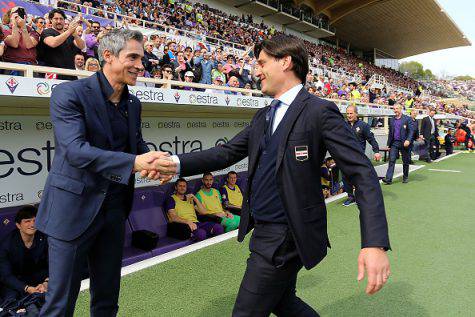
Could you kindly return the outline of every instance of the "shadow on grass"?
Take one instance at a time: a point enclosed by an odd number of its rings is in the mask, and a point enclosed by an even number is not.
[[[415,316],[422,317],[429,316],[429,312],[422,306],[412,300],[411,295],[413,289],[412,285],[404,282],[388,284],[379,294],[371,296],[361,293],[357,295],[341,299],[322,307],[318,308],[319,313],[323,316],[349,316],[353,317],[382,316],[388,317],[395,316]]]

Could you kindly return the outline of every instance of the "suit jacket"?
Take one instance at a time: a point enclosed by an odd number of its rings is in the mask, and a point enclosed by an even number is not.
[[[364,154],[355,136],[334,103],[317,98],[303,88],[286,112],[287,119],[282,121],[283,135],[279,145],[276,167],[275,180],[284,205],[289,227],[293,234],[303,264],[309,269],[319,263],[325,256],[330,245],[327,233],[327,221],[326,208],[321,185],[321,168],[327,149],[342,171],[356,187],[356,195],[360,211],[362,247],[390,247],[383,197],[376,173],[368,158]],[[244,237],[253,228],[253,221],[249,208],[249,202],[252,180],[256,170],[260,152],[259,147],[260,141],[264,136],[266,124],[265,119],[269,106],[257,111],[250,125],[238,134],[226,144],[200,152],[179,155],[182,176],[194,175],[208,171],[219,170],[238,162],[248,156],[248,191],[244,196],[238,239],[243,242]],[[308,155],[301,156],[303,149]]]
[[[417,140],[418,139],[420,135],[419,128],[419,124],[417,120],[412,120],[413,125],[414,129],[413,141]]]
[[[423,136],[425,140],[430,140],[431,136],[431,123],[429,117],[430,116],[427,116],[423,118],[421,124],[421,133]],[[435,126],[434,136],[437,137],[438,135],[438,130],[435,118],[434,121],[434,128]]]
[[[50,100],[50,112],[54,130],[55,144],[55,154],[49,174],[46,181],[36,221],[36,227],[48,235],[58,239],[69,241],[78,237],[89,227],[102,205],[110,183],[115,182],[128,185],[128,191],[126,197],[126,208],[130,211],[132,203],[135,177],[132,173],[135,158],[135,154],[141,154],[149,151],[142,138],[141,129],[141,102],[134,96],[129,94],[128,107],[129,146],[131,153],[127,153],[111,151],[112,133],[104,96],[101,90],[97,73],[87,78],[60,84],[53,90]]]
[[[48,276],[48,243],[45,235],[38,231],[36,232],[30,252],[31,256],[28,260],[34,263],[26,263],[27,259],[24,252],[25,248],[22,238],[18,229],[15,229],[4,238],[0,246],[0,277],[3,284],[10,289],[23,293],[26,285],[35,286],[43,282]],[[34,272],[30,272],[24,267],[28,265],[35,268]]]
[[[400,129],[400,136],[402,141],[408,141],[411,143],[413,142],[414,132],[414,125],[410,116],[404,115],[403,114],[401,118],[402,122]],[[388,147],[390,147],[394,141],[394,118],[390,118],[389,121],[389,134],[387,144]]]

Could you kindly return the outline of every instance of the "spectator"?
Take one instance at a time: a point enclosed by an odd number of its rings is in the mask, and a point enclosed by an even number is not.
[[[33,27],[38,34],[41,35],[45,27],[46,22],[44,18],[42,17],[38,17],[33,20],[34,24]]]
[[[62,10],[58,9],[52,9],[48,16],[52,23],[52,28],[45,29],[42,34],[41,38],[43,53],[43,58],[46,66],[56,67],[60,67],[68,69],[75,69],[74,57],[77,52],[82,50],[85,46],[84,41],[77,35],[77,27],[79,26],[79,22],[83,20],[82,16],[80,14],[73,19],[67,30],[64,29],[66,16]],[[58,76],[58,78],[68,79],[72,79],[70,76]]]
[[[162,79],[172,81],[170,80],[174,80],[173,71],[173,69],[171,65],[170,64],[166,64],[162,66]],[[170,89],[172,85],[167,83],[162,85],[162,88],[166,89]]]
[[[455,140],[452,134],[452,130],[450,127],[447,131],[447,133],[444,138],[444,143],[446,152],[446,156],[453,154],[453,145],[455,142]]]
[[[4,21],[11,27],[4,30],[5,51],[3,55],[3,60],[6,62],[18,63],[22,64],[37,65],[36,47],[38,43],[39,39],[38,33],[29,26],[27,26],[25,9],[21,7],[14,7],[5,13]],[[13,71],[11,75],[18,75],[18,71]]]
[[[213,84],[216,86],[223,86],[224,84],[224,82],[223,77],[219,76],[217,76],[214,80]],[[208,93],[220,94],[224,94],[225,92],[224,90],[209,88],[208,88],[204,91]]]
[[[85,59],[83,54],[79,53],[77,53],[74,58],[75,68],[77,70],[84,70],[85,68]]]
[[[220,190],[221,195],[223,202],[224,208],[236,214],[240,215],[241,209],[242,207],[243,195],[238,185],[236,184],[237,180],[237,172],[231,171],[227,173],[226,183]]]
[[[85,65],[85,70],[89,71],[94,72],[100,71],[101,69],[99,61],[95,58],[89,57],[86,62]]]
[[[206,214],[206,209],[196,197],[192,194],[186,194],[187,190],[187,183],[185,179],[181,178],[175,182],[175,193],[166,200],[165,207],[170,223],[168,225],[168,234],[172,237],[183,240],[188,239],[191,237],[196,241],[202,241],[208,237],[218,235],[224,232],[223,226],[214,222],[199,222],[195,213]]]
[[[218,61],[216,64],[216,68],[213,69],[211,73],[211,78],[213,82],[214,82],[217,77],[220,77],[222,80],[223,84],[226,83],[226,79],[225,81],[226,76],[225,76],[223,67],[223,63]]]
[[[183,52],[178,52],[176,56],[176,61],[174,61],[175,74],[177,78],[181,81],[185,80],[184,79],[184,76],[187,71],[192,71],[192,69],[189,64],[185,59],[184,54]]]
[[[185,73],[184,82],[188,83],[192,83],[194,78],[194,73],[192,71],[188,71]],[[186,86],[182,88],[184,89],[183,90],[193,91],[198,90],[195,88]]]
[[[218,190],[212,187],[214,179],[211,173],[204,173],[202,179],[203,185],[196,195],[197,199],[201,202],[206,209],[204,216],[199,216],[205,221],[212,221],[220,223],[224,227],[226,232],[228,232],[237,229],[239,225],[240,217],[229,212],[223,209],[221,195]]]
[[[211,54],[206,50],[202,50],[202,55],[204,56],[199,58],[199,64],[201,65],[202,71],[202,76],[200,82],[200,83],[205,84],[212,84],[212,71],[215,66],[215,61],[211,59]]]
[[[87,48],[86,52],[86,56],[89,57],[98,58],[98,54],[97,50],[99,45],[99,42],[106,33],[105,31],[101,31],[101,26],[99,22],[95,21],[94,20],[91,24],[91,26],[90,33],[86,35],[85,39],[85,43]]]
[[[147,72],[151,73],[154,68],[158,66],[160,61],[158,57],[157,56],[153,54],[153,50],[154,46],[153,42],[149,41],[148,41],[144,43],[144,57],[142,58],[142,62],[144,67]]]
[[[3,239],[0,248],[0,278],[3,286],[1,292],[3,300],[16,299],[23,297],[27,294],[40,293],[46,292],[48,288],[48,248],[47,239],[45,235],[35,229],[35,220],[37,209],[32,206],[27,206],[20,209],[17,213],[15,217],[16,228]]]
[[[232,88],[239,88],[239,81],[237,77],[235,76],[231,76],[229,79],[228,83],[225,85]],[[240,92],[230,91],[226,90],[225,93],[228,94],[237,95],[241,95],[241,93]]]

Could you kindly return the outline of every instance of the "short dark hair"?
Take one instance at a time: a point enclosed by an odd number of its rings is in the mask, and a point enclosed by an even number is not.
[[[92,25],[93,24],[98,24],[100,27],[101,25],[99,21],[94,21],[90,24]]]
[[[213,177],[212,173],[210,172],[207,172],[203,173],[202,179],[203,178],[207,176],[212,176]]]
[[[227,177],[228,179],[230,175],[236,175],[238,174],[234,171],[230,171],[227,173]]]
[[[178,178],[180,179],[177,179],[175,183],[175,188],[180,182],[184,182],[187,183],[186,179],[182,178]]]
[[[280,59],[286,56],[290,56],[292,59],[293,68],[292,69],[296,76],[300,79],[302,83],[306,83],[306,76],[309,70],[308,53],[302,40],[296,38],[291,36],[281,34],[268,39],[264,40],[254,46],[254,55],[257,59],[261,51],[263,51],[276,59]]]
[[[36,217],[37,212],[37,208],[35,206],[29,205],[21,208],[20,208],[15,216],[15,222],[18,224],[20,224],[22,220],[26,219],[30,219]]]
[[[169,64],[165,64],[161,67],[162,69],[162,70],[166,68],[169,68],[173,70],[173,67]]]
[[[53,18],[56,13],[60,14],[65,20],[66,18],[66,16],[63,10],[55,8],[56,9],[51,10],[48,14],[48,18],[51,19]]]

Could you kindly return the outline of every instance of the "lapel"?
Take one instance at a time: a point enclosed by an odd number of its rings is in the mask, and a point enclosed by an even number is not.
[[[261,140],[264,136],[265,130],[265,125],[266,127],[265,121],[266,113],[270,110],[270,106],[267,106],[265,110],[261,113],[259,118],[257,118],[255,123],[252,140],[250,153],[253,153],[249,158],[249,175],[253,175],[252,174],[257,162],[259,155],[259,148]]]
[[[279,143],[278,154],[277,152],[276,172],[279,168],[285,151],[288,137],[298,117],[306,105],[305,101],[310,97],[309,93],[305,89],[305,87],[303,87],[298,94],[290,106],[281,122],[282,126],[282,137]]]
[[[129,136],[129,140],[130,150],[132,154],[136,154],[137,152],[136,128],[137,109],[137,105],[138,106],[134,100],[128,96],[127,104],[128,122]]]
[[[100,87],[101,87],[98,78],[96,74],[87,78],[87,83],[86,88],[87,92],[86,95],[89,101],[89,104],[93,107],[96,112],[103,127],[110,144],[111,146],[113,143],[113,139],[111,127],[106,107],[107,105],[106,103]]]

